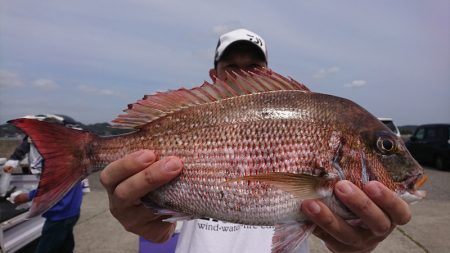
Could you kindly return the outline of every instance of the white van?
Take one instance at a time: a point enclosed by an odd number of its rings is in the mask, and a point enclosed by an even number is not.
[[[394,123],[392,118],[378,118],[381,122],[385,124],[388,128],[398,136],[400,137],[401,135],[399,130],[395,123]]]

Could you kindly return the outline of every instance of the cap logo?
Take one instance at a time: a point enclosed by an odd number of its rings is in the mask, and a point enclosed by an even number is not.
[[[257,36],[252,35],[250,34],[246,34],[249,38],[250,41],[256,44],[261,47],[263,47],[263,44],[262,39]]]

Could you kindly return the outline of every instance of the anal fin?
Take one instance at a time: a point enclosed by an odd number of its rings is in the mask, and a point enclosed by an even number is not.
[[[309,223],[303,223],[292,221],[293,222],[279,224],[275,225],[275,231],[274,235],[272,239],[272,253],[292,253],[296,251],[300,246],[309,236],[315,228],[316,224],[308,222]]]

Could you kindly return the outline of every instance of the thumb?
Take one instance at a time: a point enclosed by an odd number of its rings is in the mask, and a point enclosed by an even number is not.
[[[177,176],[179,175],[183,166],[182,162],[179,158],[175,157],[167,157],[153,164],[141,172],[143,175],[143,177],[139,177],[147,184],[148,189],[153,190],[169,182]]]

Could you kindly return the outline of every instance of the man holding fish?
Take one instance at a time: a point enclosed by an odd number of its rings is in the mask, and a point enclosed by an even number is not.
[[[332,252],[367,252],[372,250],[392,232],[396,225],[406,224],[412,217],[407,203],[400,198],[391,190],[378,181],[367,181],[361,189],[349,181],[340,179],[334,186],[333,194],[358,218],[349,222],[332,212],[328,206],[318,199],[308,199],[303,201],[298,212],[302,212],[311,222],[317,225],[312,233],[319,237]],[[166,157],[160,160],[152,150],[142,150],[130,154],[109,164],[101,173],[101,181],[108,193],[111,213],[129,231],[142,236],[150,241],[163,242],[169,239],[175,230],[175,224],[162,221],[168,217],[160,214],[155,214],[142,204],[141,199],[148,193],[165,185],[178,176],[184,167],[181,159],[174,157]],[[261,227],[242,228],[234,232],[221,233],[203,228],[217,228],[225,225],[219,221],[197,219],[184,222],[181,232],[176,252],[270,252],[272,239],[274,232],[273,228]],[[210,70],[210,76],[215,83],[217,79],[224,80],[228,77],[227,72],[232,71],[248,70],[267,67],[267,50],[264,40],[256,34],[248,30],[238,29],[220,36],[215,55],[214,68]],[[306,240],[293,252],[309,252]]]

